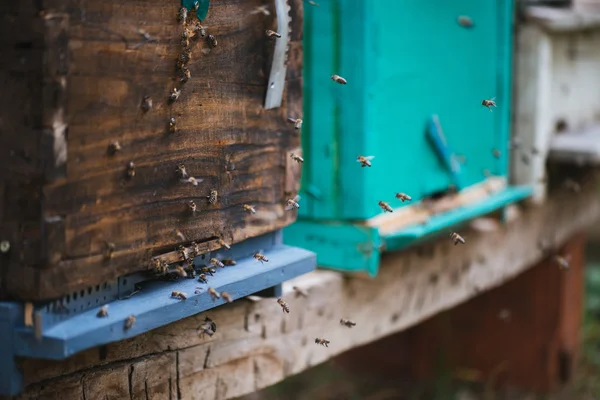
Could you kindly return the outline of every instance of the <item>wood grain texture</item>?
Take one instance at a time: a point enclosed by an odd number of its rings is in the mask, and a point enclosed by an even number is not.
[[[143,269],[150,255],[169,253],[183,242],[174,232],[178,230],[190,241],[203,242],[218,236],[232,244],[285,226],[294,221],[294,213],[285,213],[287,151],[299,146],[299,137],[287,120],[288,114],[302,115],[301,32],[295,32],[288,63],[288,81],[282,108],[266,111],[263,106],[273,44],[263,32],[276,26],[272,16],[251,13],[261,0],[239,0],[212,3],[206,20],[207,32],[216,36],[219,44],[212,49],[205,39],[191,40],[190,80],[182,85],[175,63],[182,50],[181,39],[182,26],[176,20],[179,2],[118,0],[45,0],[31,13],[32,34],[41,35],[33,77],[44,83],[42,91],[35,92],[30,80],[22,109],[38,104],[40,129],[32,133],[40,148],[21,142],[24,129],[17,120],[4,148],[41,155],[27,180],[7,179],[4,197],[17,198],[4,203],[0,227],[14,245],[9,264],[1,264],[5,278],[21,277],[21,284],[3,286],[0,295],[26,299],[48,299]],[[13,214],[26,206],[38,229],[20,233],[28,226]],[[175,171],[179,164],[184,164],[189,175],[202,181],[196,186],[181,182]],[[107,263],[102,254],[108,241],[115,244],[113,258]],[[206,201],[211,188],[219,191],[219,202],[213,206]],[[152,98],[153,107],[145,113],[140,106],[145,95]],[[244,212],[242,204],[252,204],[259,212],[254,217]],[[174,103],[168,101],[169,92],[176,87],[182,92]],[[294,1],[291,16],[301,15],[302,2]],[[122,149],[113,155],[108,151],[110,143],[117,141]],[[126,179],[127,164],[134,162],[135,177]],[[20,253],[37,255],[28,264],[17,257]],[[170,134],[167,122],[174,116],[178,131]],[[198,212],[192,216],[187,204],[191,199],[198,205]],[[7,74],[21,67],[12,63],[0,71]],[[56,225],[45,222],[61,220],[62,232],[56,232]],[[16,93],[21,88],[9,86],[3,92]],[[22,246],[25,236],[31,236],[28,246]],[[24,276],[22,268],[32,273]]]
[[[23,359],[20,364],[28,388],[18,399],[52,398],[54,388],[62,381],[67,389],[71,381],[92,375],[115,391],[114,385],[121,385],[121,393],[127,393],[127,383],[120,378],[112,382],[113,371],[128,371],[127,366],[137,363],[165,363],[164,371],[176,369],[176,383],[182,399],[226,399],[252,392],[309,368],[349,349],[363,345],[412,326],[442,311],[453,307],[522,273],[544,257],[537,244],[540,238],[548,239],[558,246],[585,227],[600,214],[600,207],[596,198],[596,185],[593,181],[577,196],[561,192],[552,193],[545,205],[536,207],[522,207],[510,222],[492,232],[460,231],[467,241],[465,246],[455,246],[445,237],[413,250],[383,255],[381,273],[373,280],[355,279],[330,271],[316,271],[284,284],[284,297],[291,309],[291,314],[284,314],[274,298],[265,298],[258,301],[241,301],[185,319],[129,340],[86,351],[60,362]],[[218,330],[212,338],[200,338],[194,333],[207,315],[216,322]],[[339,318],[349,318],[358,323],[352,330],[339,325]],[[309,298],[296,297],[291,286],[298,286],[308,291]],[[324,337],[332,342],[328,349],[314,344],[315,337]],[[77,399],[81,392],[71,396],[65,388],[63,400]],[[175,357],[174,368],[172,359],[166,360],[166,356]],[[161,381],[169,381],[165,372]]]

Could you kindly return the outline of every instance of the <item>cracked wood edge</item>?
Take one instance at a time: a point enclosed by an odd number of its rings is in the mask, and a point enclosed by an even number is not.
[[[22,360],[20,364],[27,386],[20,399],[46,398],[58,395],[63,399],[91,398],[101,392],[111,398],[137,398],[151,392],[154,398],[227,399],[250,393],[278,382],[346,351],[408,328],[442,311],[453,307],[520,274],[543,257],[538,245],[540,239],[559,245],[584,228],[600,214],[600,205],[596,196],[597,180],[584,185],[579,195],[561,192],[552,194],[544,205],[524,205],[518,207],[518,216],[492,232],[461,231],[467,245],[455,246],[445,237],[409,251],[384,254],[380,275],[374,280],[353,279],[332,271],[317,271],[284,283],[284,297],[292,309],[290,314],[283,313],[274,299],[267,298],[254,302],[242,300],[177,322],[132,339],[81,353],[63,361]],[[207,314],[217,323],[218,329],[214,337],[202,339],[194,333]],[[358,323],[350,330],[339,324],[339,318],[349,318]],[[291,288],[296,285],[308,291],[309,298],[297,297]],[[316,337],[324,337],[332,342],[328,349],[313,343]]]

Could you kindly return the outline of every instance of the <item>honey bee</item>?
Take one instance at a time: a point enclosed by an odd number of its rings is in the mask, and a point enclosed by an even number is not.
[[[195,35],[199,33],[201,37],[205,37],[206,35],[206,27],[203,26],[199,23],[201,22],[196,22],[195,26],[194,27],[195,31]]]
[[[288,117],[288,122],[296,124],[295,125],[295,129],[297,130],[301,129],[303,121],[303,120],[299,118],[295,119],[297,118]]]
[[[231,249],[231,246],[222,239],[220,237],[219,242],[219,243],[223,248],[224,246],[227,250]]]
[[[293,160],[299,163],[303,163],[304,161],[304,159],[300,156],[296,155],[295,153],[291,153],[290,156]]]
[[[209,261],[210,264],[216,267],[223,268],[224,268],[224,264],[216,258],[211,258]]]
[[[281,307],[283,312],[286,313],[290,313],[290,310],[288,304],[282,298],[278,298],[277,301],[277,302]]]
[[[214,48],[215,47],[217,47],[218,43],[216,37],[214,35],[210,34],[209,34],[207,38],[208,43]]]
[[[192,212],[192,214],[195,214],[197,210],[197,206],[195,202],[192,200],[191,199],[188,203],[188,205]]]
[[[228,303],[232,303],[233,301],[233,300],[228,292],[221,292],[221,297]]]
[[[559,255],[555,255],[554,259],[557,264],[558,264],[559,268],[565,270],[570,268],[570,259],[571,259],[570,255],[563,257]]]
[[[209,204],[215,205],[217,203],[218,199],[218,191],[214,189],[213,188],[210,192],[209,196],[207,196]]]
[[[249,13],[252,14],[256,14],[261,13],[265,15],[265,16],[269,16],[270,14],[270,12],[267,5],[262,5],[261,6],[257,6],[254,10]]]
[[[186,278],[188,275],[184,268],[181,266],[177,266],[174,272],[179,276],[183,278]]]
[[[153,102],[152,97],[147,95],[148,96],[144,96],[141,103],[141,108],[143,112],[147,112],[152,108],[153,104]]]
[[[466,243],[465,239],[457,233],[455,232],[451,232],[450,237],[454,244],[455,245],[460,244],[458,243],[464,244]]]
[[[171,297],[176,298],[183,300],[186,300],[187,298],[186,294],[182,292],[178,291],[174,291],[171,293]]]
[[[131,179],[132,178],[135,176],[135,166],[134,162],[130,161],[127,166],[127,177]]]
[[[392,213],[393,211],[393,210],[389,205],[388,203],[381,201],[379,201],[378,204],[381,209],[385,212],[389,212]]]
[[[490,112],[492,112],[492,107],[497,107],[495,100],[495,97],[491,98],[493,99],[486,100],[482,100],[482,106],[487,107]]]
[[[338,75],[332,75],[331,78],[334,81],[340,84],[344,84],[343,85],[347,84],[347,80],[342,77]]]
[[[250,214],[255,214],[256,212],[255,208],[254,207],[250,205],[245,204],[242,206],[244,210],[245,211]]]
[[[180,43],[184,48],[189,47],[190,44],[189,39],[190,35],[188,29],[184,29],[180,37]]]
[[[114,254],[115,248],[115,244],[110,242],[105,242],[106,249],[105,251],[104,258],[107,259],[112,259]]]
[[[207,274],[211,276],[214,276],[214,273],[216,273],[216,270],[214,268],[208,267],[202,267],[201,270],[202,273]]]
[[[222,296],[213,288],[208,288],[208,292],[210,295],[213,301],[214,301],[220,298]]]
[[[113,141],[115,142],[111,142],[108,147],[108,153],[112,155],[113,155],[122,150],[122,148],[119,142],[117,141]]]
[[[300,288],[296,286],[293,286],[293,289],[296,293],[296,297],[300,297],[300,296],[304,297],[308,297],[308,292],[303,289]]]
[[[187,23],[188,11],[186,7],[181,7],[179,10],[177,18],[178,22],[182,23],[184,25]]]
[[[135,316],[133,315],[129,315],[131,316],[127,317],[124,323],[124,330],[127,330],[131,328],[134,324],[136,320]]]
[[[208,283],[208,278],[207,280],[206,274],[202,273],[198,276],[198,281],[204,283]]]
[[[350,328],[356,325],[356,323],[350,320],[342,318],[341,320],[340,318],[340,324]]]
[[[199,333],[203,335],[207,334],[212,337],[213,335],[216,331],[217,327],[215,323],[209,318],[205,317],[204,323],[198,328]]]
[[[501,154],[500,150],[496,149],[493,149],[492,152],[493,156],[498,159],[500,158]]]
[[[184,48],[183,52],[179,54],[178,60],[182,66],[182,70],[184,69],[186,64],[191,60],[191,53],[189,49],[190,48]],[[173,101],[177,99],[172,100]]]
[[[470,28],[474,26],[473,22],[471,18],[467,16],[459,16],[458,19],[458,23],[462,26],[468,28]]]
[[[225,266],[235,266],[237,264],[235,260],[231,259],[225,259],[222,261]]]
[[[330,344],[330,341],[323,338],[316,338],[315,341],[316,344],[319,344],[323,346],[328,347],[328,344]]]
[[[180,82],[182,83],[186,83],[191,77],[191,73],[189,69],[186,67],[185,66],[182,70],[182,77],[180,78]]]
[[[372,165],[370,161],[371,160],[375,158],[374,156],[358,156],[357,159],[357,163],[358,161],[361,165],[361,167],[371,167]]]
[[[174,117],[170,117],[169,122],[169,132],[172,133],[176,133],[177,129],[176,124],[176,120]]]
[[[403,202],[408,201],[412,201],[412,198],[408,195],[404,193],[396,193],[395,197]]]
[[[300,205],[298,203],[299,199],[300,201],[300,197],[301,196],[297,195],[293,198],[291,198],[287,200],[287,205],[284,210],[288,210],[299,209]]]
[[[256,260],[261,262],[262,263],[267,262],[269,261],[267,257],[266,257],[260,253],[256,252],[253,256]]]
[[[103,305],[96,314],[98,318],[107,317],[108,317],[108,305]]]
[[[174,102],[179,98],[181,91],[176,88],[173,88],[169,96],[169,100],[170,102]]]
[[[185,261],[188,257],[186,248],[184,246],[180,245],[179,244],[178,249],[177,249],[180,255],[181,259]]]
[[[179,164],[176,170],[181,179],[189,177],[188,176],[188,174],[186,168],[184,164]]]
[[[281,35],[278,33],[274,31],[266,29],[265,32],[266,36],[270,38],[281,38]]]

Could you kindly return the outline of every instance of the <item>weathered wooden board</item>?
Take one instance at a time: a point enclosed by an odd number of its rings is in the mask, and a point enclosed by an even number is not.
[[[182,85],[175,63],[182,50],[181,40],[182,26],[177,20],[180,1],[88,0],[50,0],[20,5],[5,5],[9,29],[24,28],[32,36],[0,41],[11,59],[0,64],[0,78],[17,74],[21,80],[0,79],[4,95],[0,104],[0,146],[9,156],[0,158],[3,198],[0,213],[0,238],[11,241],[11,253],[2,259],[0,296],[34,300],[56,297],[145,268],[150,256],[174,250],[178,245],[220,238],[231,244],[284,226],[295,220],[295,213],[283,211],[290,182],[300,175],[288,176],[287,152],[299,146],[299,136],[286,117],[302,113],[301,39],[302,1],[292,1],[293,32],[289,55],[287,87],[282,107],[267,111],[263,107],[273,43],[263,31],[277,28],[272,14],[252,13],[262,0],[238,0],[212,3],[205,23],[207,34],[215,35],[219,44],[214,48],[204,39],[191,40],[190,80]],[[203,180],[196,186],[181,182],[175,170],[179,164],[184,164],[189,175]],[[21,42],[32,43],[27,62],[19,60]],[[219,191],[219,203],[209,205],[207,198],[212,188]],[[182,90],[177,102],[169,103],[169,93],[174,87]],[[141,106],[144,96],[152,97],[152,108],[145,113]],[[115,245],[111,260],[104,258],[107,242]],[[253,216],[243,211],[242,204],[254,205],[258,212]],[[169,133],[169,118],[175,117],[177,132]],[[108,146],[117,141],[122,149],[112,155]],[[126,178],[129,162],[134,162],[135,176]],[[187,205],[192,199],[199,209],[194,216]],[[184,234],[186,243],[175,232]]]
[[[111,394],[108,398],[136,397],[142,381],[160,366],[161,374],[147,381],[148,388],[157,392],[156,398],[170,398],[174,386],[182,399],[226,399],[252,392],[309,368],[345,351],[410,327],[444,310],[460,304],[482,292],[500,285],[526,270],[545,256],[539,245],[540,240],[559,245],[600,216],[600,206],[596,194],[597,182],[591,182],[577,195],[564,191],[552,193],[544,205],[520,207],[507,224],[494,231],[461,230],[467,244],[454,247],[447,237],[413,250],[385,255],[379,276],[372,280],[352,278],[331,271],[318,271],[284,284],[284,297],[292,310],[290,314],[283,313],[274,299],[261,299],[257,301],[238,301],[231,305],[218,308],[208,314],[217,324],[217,333],[211,338],[199,338],[195,330],[203,321],[205,314],[188,318],[126,341],[87,351],[60,362],[33,360],[21,360],[27,390],[19,399],[43,399],[57,397],[67,400],[91,397],[90,388],[106,388]],[[358,323],[352,330],[339,325],[339,318],[349,318]],[[315,337],[324,337],[332,342],[327,349],[314,344]],[[296,296],[291,288],[295,284],[308,292],[308,298]],[[80,391],[71,391],[74,382],[86,382]],[[131,381],[122,378],[128,371],[134,375]]]

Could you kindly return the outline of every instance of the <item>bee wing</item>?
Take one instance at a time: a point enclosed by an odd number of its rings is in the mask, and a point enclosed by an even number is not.
[[[365,159],[370,161],[371,160],[375,158],[375,156],[366,156]]]
[[[299,194],[297,195],[293,198],[294,201],[296,202],[300,201],[301,197]]]
[[[287,121],[291,123],[295,123],[296,121],[297,120],[291,117],[289,117],[288,116]]]
[[[286,211],[292,210],[294,207],[290,205],[287,205],[285,208]]]
[[[493,97],[490,99],[488,100],[493,101],[497,98],[495,96]]]

